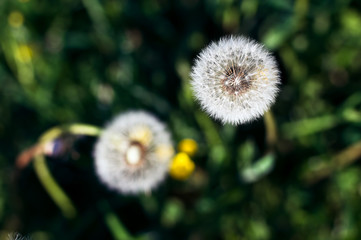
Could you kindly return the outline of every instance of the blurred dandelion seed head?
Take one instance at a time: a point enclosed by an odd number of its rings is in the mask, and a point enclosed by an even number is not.
[[[28,236],[23,236],[19,233],[15,233],[17,232],[8,234],[8,240],[30,240],[32,239]]]
[[[194,94],[200,103],[203,109],[213,117],[220,120],[224,123],[239,124],[251,121],[263,115],[270,107],[274,103],[278,90],[278,86],[280,82],[278,69],[274,58],[263,46],[248,38],[231,36],[212,43],[201,52],[196,60],[191,73],[191,82]]]
[[[169,132],[166,130],[166,126],[151,115],[145,112],[139,111],[124,113],[117,117],[105,128],[96,145],[95,150],[95,163],[97,174],[103,183],[110,188],[123,193],[130,193],[147,192],[156,187],[165,177],[169,164],[174,152]]]

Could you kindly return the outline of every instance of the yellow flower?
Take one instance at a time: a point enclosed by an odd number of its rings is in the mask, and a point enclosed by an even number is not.
[[[24,21],[24,17],[22,13],[17,11],[14,11],[10,13],[8,17],[8,22],[10,26],[14,27],[18,27],[22,26]]]
[[[19,61],[23,63],[26,63],[31,61],[33,54],[33,52],[31,48],[27,45],[20,45],[15,49],[14,54],[15,58]]]
[[[197,142],[192,139],[183,139],[183,140],[179,142],[178,146],[178,150],[181,152],[183,152],[189,155],[189,156],[193,156],[196,152],[198,149],[198,147]]]
[[[170,175],[175,179],[182,180],[186,180],[191,174],[194,170],[195,169],[195,165],[194,163],[185,152],[180,152],[174,157],[170,167]]]

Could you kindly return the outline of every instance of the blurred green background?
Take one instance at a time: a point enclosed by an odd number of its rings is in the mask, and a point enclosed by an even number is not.
[[[156,0],[1,0],[0,5],[0,211],[0,239],[7,239],[8,232],[19,232],[36,240],[59,239],[124,239],[130,236],[140,239],[248,239],[255,240],[278,239],[361,239],[361,166],[358,161],[361,157],[361,2],[356,0],[296,0],[292,1],[226,0],[182,0],[178,1]],[[92,150],[96,137],[65,135],[59,139],[56,154],[47,158],[49,170],[63,190],[75,205],[77,214],[73,219],[65,217],[36,177],[33,162],[19,166],[16,162],[17,155],[34,145],[45,131],[54,126],[75,123],[83,123],[103,126],[118,114],[131,109],[143,109],[152,113],[168,124],[176,144],[185,137],[197,140],[199,151],[192,158],[198,168],[188,180],[180,181],[169,178],[150,195],[124,196],[108,190],[98,182],[94,172]],[[208,43],[228,34],[245,35],[265,44],[275,55],[281,71],[282,84],[280,93],[272,110],[278,132],[276,139],[271,117],[267,126],[262,119],[240,126],[224,125],[207,117],[193,99],[189,86],[189,73],[194,58]]]

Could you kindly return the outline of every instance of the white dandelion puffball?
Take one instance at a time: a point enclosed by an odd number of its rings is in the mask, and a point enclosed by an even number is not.
[[[278,86],[280,82],[278,69],[274,58],[263,46],[248,38],[231,36],[220,39],[218,42],[214,42],[202,50],[195,62],[191,74],[192,79],[191,83],[195,96],[205,111],[215,118],[220,120],[224,123],[239,124],[248,122],[261,116],[267,111],[274,102],[278,91]]]
[[[115,118],[105,129],[98,140],[95,147],[95,165],[97,174],[101,181],[110,188],[122,193],[131,193],[147,192],[157,186],[165,177],[172,157],[174,152],[170,134],[166,129],[166,126],[160,122],[154,117],[146,112],[138,111],[133,111],[121,115]]]
[[[8,240],[31,240],[31,238],[27,236],[22,236],[21,234],[14,232],[16,233],[12,233],[8,234]]]

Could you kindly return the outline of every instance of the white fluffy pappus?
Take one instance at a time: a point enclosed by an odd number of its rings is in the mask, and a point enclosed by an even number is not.
[[[23,236],[19,233],[13,232],[15,233],[9,233],[8,236],[8,240],[30,240],[32,239],[28,236]]]
[[[97,174],[101,181],[110,188],[122,193],[128,194],[132,194],[149,191],[156,187],[165,177],[172,157],[174,153],[171,137],[164,124],[148,113],[141,111],[132,111],[120,115],[113,120],[105,129],[99,138],[95,148],[95,165]]]
[[[191,83],[193,90],[195,96],[200,103],[203,109],[213,117],[220,120],[224,123],[239,124],[245,123],[255,119],[261,116],[268,110],[275,100],[280,82],[279,73],[275,59],[263,46],[250,39],[239,36],[229,36],[221,39],[217,42],[212,43],[202,50],[195,62],[191,74]]]

